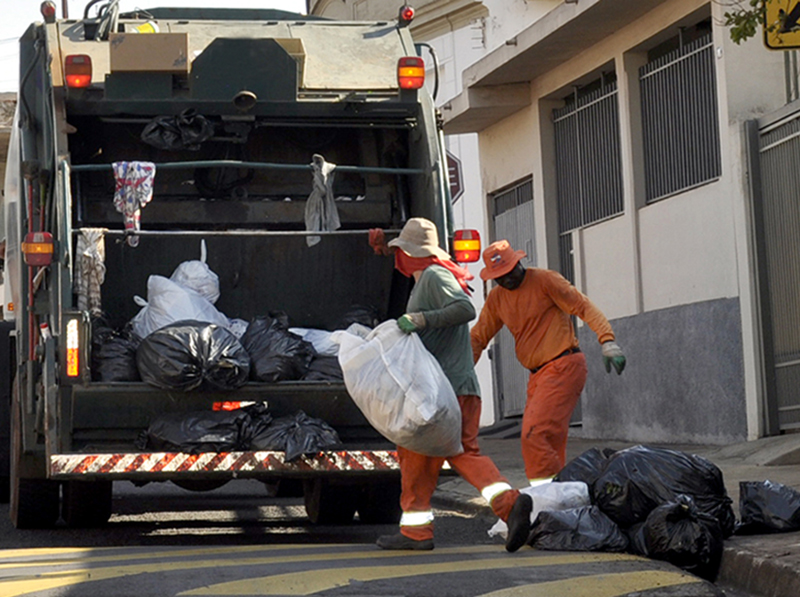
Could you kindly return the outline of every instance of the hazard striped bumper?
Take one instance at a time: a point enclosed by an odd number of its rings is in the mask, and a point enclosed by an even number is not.
[[[393,450],[379,451],[346,451],[324,452],[314,455],[304,455],[291,462],[285,462],[283,451],[221,452],[195,454],[158,452],[148,453],[96,454],[59,454],[50,456],[50,477],[58,479],[97,477],[111,480],[142,479],[155,481],[176,478],[238,478],[278,476],[316,476],[321,473],[346,473],[356,475],[371,473],[400,471],[397,452]]]

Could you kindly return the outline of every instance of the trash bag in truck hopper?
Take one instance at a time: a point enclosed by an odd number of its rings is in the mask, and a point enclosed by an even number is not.
[[[212,303],[216,303],[220,295],[219,278],[217,274],[210,269],[206,262],[207,253],[205,241],[202,240],[200,260],[196,260],[181,262],[169,278],[174,282],[186,288],[196,292]]]
[[[142,341],[137,351],[137,363],[141,377],[145,382],[166,390],[188,391],[202,387],[223,391],[237,389],[247,382],[250,371],[250,358],[237,338],[224,327],[197,321],[182,321],[155,331]]]
[[[202,411],[165,413],[157,417],[139,437],[137,443],[137,449],[173,452],[175,451],[196,454],[204,452],[224,452],[249,449],[249,435],[247,430],[252,424],[250,415],[242,409],[232,411]]]
[[[142,308],[132,320],[133,332],[141,338],[145,338],[153,332],[163,327],[179,321],[190,320],[215,324],[226,328],[230,325],[228,318],[215,308],[209,300],[196,292],[162,276],[152,275],[148,277],[148,300],[146,301],[137,296],[133,298]]]
[[[102,324],[101,319],[94,319],[92,327],[92,380],[105,382],[140,381],[140,377],[136,360],[136,353],[141,339],[132,332],[129,325],[121,330],[116,330]]]
[[[311,417],[301,410],[293,415],[274,419],[270,425],[264,428],[252,438],[250,445],[252,450],[278,450],[285,451],[285,462],[290,462],[304,454],[313,454],[340,446],[341,442],[337,432],[323,420]]]
[[[339,360],[348,392],[371,425],[388,439],[398,445],[425,455],[445,457],[461,453],[461,411],[452,386],[433,355],[428,352],[417,334],[406,334],[399,329],[396,320],[390,319],[376,327],[366,338],[343,331],[336,332],[333,337],[340,343]]]
[[[155,118],[145,126],[141,134],[141,140],[150,145],[159,149],[175,151],[187,149],[195,151],[200,149],[202,143],[214,135],[214,125],[203,116],[196,113],[194,109],[188,108],[175,116],[160,116]]]
[[[311,343],[288,331],[288,316],[282,312],[272,312],[268,316],[256,317],[249,325],[241,340],[242,344],[250,356],[251,362],[251,376],[255,381],[268,382],[299,380],[308,372],[311,361],[316,354]]]

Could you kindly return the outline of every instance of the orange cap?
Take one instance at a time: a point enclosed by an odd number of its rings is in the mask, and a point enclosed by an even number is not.
[[[480,277],[484,280],[496,279],[509,273],[522,258],[527,256],[525,252],[520,250],[515,251],[510,245],[507,240],[501,240],[493,243],[484,251],[483,256],[485,266],[480,273]]]

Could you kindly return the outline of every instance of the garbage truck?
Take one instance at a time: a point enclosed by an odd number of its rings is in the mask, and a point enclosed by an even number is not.
[[[405,5],[393,21],[343,22],[274,10],[158,8],[122,13],[116,0],[101,4],[92,0],[78,19],[59,19],[53,2],[42,3],[42,20],[31,25],[20,39],[19,94],[9,150],[4,202],[6,319],[14,322],[5,350],[10,400],[4,401],[11,442],[3,450],[12,521],[17,528],[49,528],[60,519],[71,527],[101,525],[111,518],[113,482],[173,482],[188,489],[210,489],[234,479],[257,479],[270,486],[301,488],[309,519],[320,524],[355,520],[384,523],[399,520],[399,473],[396,451],[364,418],[341,381],[249,381],[230,391],[204,387],[185,392],[165,390],[143,381],[98,379],[93,366],[97,325],[121,330],[139,314],[152,276],[169,277],[181,263],[196,260],[202,244],[207,265],[219,278],[219,297],[213,306],[231,320],[248,321],[278,311],[296,328],[331,331],[353,309],[369,309],[376,322],[401,315],[412,285],[369,245],[369,229],[381,228],[391,238],[410,217],[422,216],[436,223],[443,249],[453,251],[453,229],[441,118],[424,83],[426,50],[413,42],[408,26],[414,10]],[[273,419],[301,411],[332,426],[341,445],[288,461],[280,450],[188,452],[141,449],[140,436],[158,416],[212,411],[219,404],[265,403]],[[119,175],[122,170],[141,174],[137,179]]]

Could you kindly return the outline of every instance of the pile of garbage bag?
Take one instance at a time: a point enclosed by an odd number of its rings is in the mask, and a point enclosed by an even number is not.
[[[617,451],[592,448],[569,462],[550,483],[521,490],[532,495],[534,504],[528,545],[543,550],[595,551],[624,551],[671,563],[708,580],[716,579],[722,554],[724,539],[732,535],[736,527],[732,501],[727,494],[720,469],[703,457],[675,450],[638,445]],[[502,535],[505,531],[498,523],[488,533]],[[576,485],[585,488],[583,492],[575,490]]]
[[[345,378],[338,360],[339,344],[332,340],[334,331],[289,326],[288,316],[283,311],[271,311],[250,321],[227,317],[214,306],[220,295],[219,276],[206,264],[206,244],[202,241],[199,259],[180,263],[169,278],[152,274],[147,280],[147,300],[137,296],[133,299],[142,309],[121,329],[112,329],[100,319],[94,322],[92,342],[92,379],[103,382],[144,381],[159,388],[184,392],[198,389],[235,390],[249,380],[267,383],[297,380],[342,383]],[[378,309],[355,304],[335,321],[333,330],[346,329],[352,334],[366,335],[379,320]]]
[[[137,447],[142,450],[190,453],[244,451],[285,451],[284,462],[290,462],[306,454],[313,454],[340,447],[341,441],[336,431],[322,419],[310,417],[301,410],[292,415],[273,419],[265,403],[256,403],[239,409],[164,413],[152,421],[147,430],[142,432],[137,441]]]

